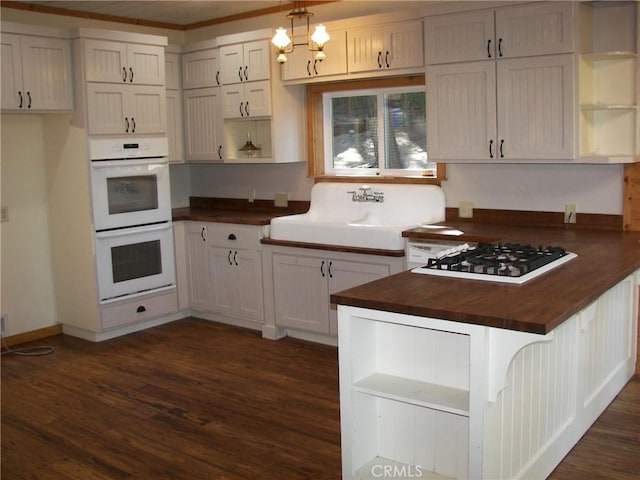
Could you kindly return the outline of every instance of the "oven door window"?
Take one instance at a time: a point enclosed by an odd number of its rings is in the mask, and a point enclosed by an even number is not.
[[[112,247],[111,251],[113,282],[116,283],[162,274],[162,259],[161,244],[160,240],[153,240],[144,242]]]
[[[110,215],[139,211],[154,210],[158,208],[158,196],[157,177],[154,175],[145,175],[143,176],[131,176],[107,178],[108,211]]]

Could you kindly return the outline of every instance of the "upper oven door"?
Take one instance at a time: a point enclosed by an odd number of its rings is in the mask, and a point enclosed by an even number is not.
[[[171,220],[171,202],[168,161],[166,157],[129,160],[108,160],[91,162],[91,173],[93,200],[94,222],[95,229],[99,231],[109,229],[147,224]]]

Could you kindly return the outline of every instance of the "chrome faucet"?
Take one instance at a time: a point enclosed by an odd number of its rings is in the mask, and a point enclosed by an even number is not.
[[[384,192],[370,192],[371,187],[367,185],[363,185],[357,189],[361,192],[359,193],[356,191],[347,191],[348,194],[352,195],[352,202],[377,202],[379,203],[384,202]]]

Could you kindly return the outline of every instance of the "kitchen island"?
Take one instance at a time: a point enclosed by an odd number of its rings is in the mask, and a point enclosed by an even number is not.
[[[511,242],[559,245],[577,254],[576,258],[522,285],[419,275],[407,271],[335,294],[330,299],[339,305],[339,337],[343,478],[408,478],[546,478],[635,372],[640,266],[640,235],[606,231],[453,225],[446,234],[465,241],[490,236]],[[443,233],[429,227],[405,234],[436,238]]]

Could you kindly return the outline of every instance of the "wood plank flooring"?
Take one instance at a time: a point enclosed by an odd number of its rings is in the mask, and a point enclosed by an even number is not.
[[[35,343],[55,345],[55,353],[40,357],[2,355],[1,442],[1,479],[78,480],[152,479],[193,480],[297,480],[336,480],[341,478],[337,349],[290,339],[275,342],[261,339],[258,333],[196,319],[187,319],[97,344],[62,335]],[[640,377],[635,377],[551,476],[552,480],[594,479],[640,479]]]

